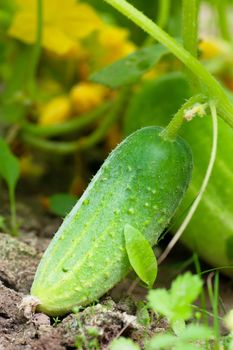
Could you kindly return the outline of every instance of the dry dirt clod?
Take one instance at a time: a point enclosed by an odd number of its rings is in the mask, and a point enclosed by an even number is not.
[[[37,252],[34,248],[24,243],[9,235],[0,233],[0,250],[1,254],[0,259],[0,279],[5,285],[23,293],[27,293],[29,292],[40,257]]]
[[[36,308],[40,303],[40,301],[39,299],[34,297],[30,295],[24,296],[21,302],[18,306],[20,311],[23,311],[24,317],[30,320],[32,320],[32,317],[35,312]]]
[[[21,322],[26,320],[24,319],[23,319],[19,309],[18,310],[18,305],[21,303],[22,299],[22,295],[9,288],[5,287],[0,281],[0,326],[1,324],[1,319],[4,321],[8,320],[13,320],[16,322]]]

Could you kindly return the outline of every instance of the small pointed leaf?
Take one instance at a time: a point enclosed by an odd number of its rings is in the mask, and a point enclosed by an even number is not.
[[[127,224],[125,227],[124,232],[126,245],[126,249],[130,263],[132,267],[141,280],[147,284],[151,288],[153,285],[157,275],[157,261],[152,248],[149,243],[140,231],[136,229],[132,226]]]

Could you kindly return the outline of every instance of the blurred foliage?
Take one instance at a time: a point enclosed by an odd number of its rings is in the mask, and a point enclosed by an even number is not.
[[[39,60],[32,75],[31,60],[34,54],[36,38],[36,1],[32,2],[27,10],[27,3],[20,0],[0,0],[1,41],[0,46],[0,78],[1,82],[0,101],[0,133],[7,141],[13,152],[19,160],[24,181],[32,178],[42,182],[45,176],[53,174],[50,166],[55,161],[63,166],[63,156],[70,154],[70,160],[76,173],[66,178],[72,184],[78,176],[80,182],[76,193],[81,194],[89,177],[98,167],[109,151],[117,145],[123,136],[143,126],[154,124],[157,117],[169,121],[191,93],[188,85],[181,72],[181,64],[171,55],[167,55],[167,49],[147,37],[145,33],[103,1],[90,0],[73,2],[68,0],[66,10],[58,14],[50,9],[60,7],[60,0],[52,0],[43,4],[51,25],[48,29],[48,22],[42,20],[44,35],[39,52]],[[218,77],[229,88],[233,87],[232,49],[228,43],[220,39],[207,38],[200,43],[200,58]],[[181,37],[181,0],[173,0],[165,28],[172,36]],[[153,20],[158,21],[160,1],[131,0],[131,3],[141,10]],[[75,20],[71,25],[67,22],[68,14],[75,12]],[[35,91],[30,88],[33,75]],[[53,35],[51,30],[59,31],[60,35]],[[26,14],[30,17],[28,21],[24,20]],[[167,72],[171,72],[168,79]],[[81,27],[84,22],[86,27]]]
[[[111,88],[118,88],[126,85],[130,85],[135,83],[146,73],[150,70],[152,70],[157,63],[164,55],[168,53],[167,49],[160,45],[161,44],[157,44],[149,47],[144,47],[138,50],[125,58],[123,58],[99,71],[90,76],[90,79],[96,82],[107,86]]]
[[[133,41],[139,45],[143,44],[147,37],[147,36],[141,29],[136,26],[129,20],[116,11],[111,7],[102,1],[91,0],[87,0],[87,2],[100,11],[102,16],[107,19],[110,23],[116,23],[121,26],[126,27],[130,29],[131,36]],[[175,36],[179,36],[181,33],[181,0],[171,0],[171,14],[169,17],[168,27],[168,31]],[[156,21],[158,14],[159,0],[152,1],[138,0],[132,0],[128,1],[144,13],[150,18],[155,21]]]
[[[128,19],[116,11],[111,7],[107,4],[102,1],[91,0],[87,0],[88,4],[89,3],[98,10],[99,10],[101,14],[105,19],[111,23],[117,24],[123,27],[126,27],[130,29],[131,36],[133,41],[140,45],[146,39],[146,35],[141,29],[136,26]],[[130,2],[136,7],[148,15],[151,19],[155,19],[158,8],[158,1],[131,0]]]
[[[157,123],[163,120],[167,123],[191,94],[189,86],[182,73],[178,72],[175,72],[165,75],[158,79],[144,82],[138,92],[137,91],[131,100],[124,119],[124,130],[125,136],[144,126],[157,125]],[[136,114],[138,118],[134,118]]]
[[[102,0],[84,0],[80,1],[44,0],[42,16],[39,22],[35,0],[0,0],[0,177],[9,195],[11,218],[9,223],[4,211],[0,217],[0,229],[17,234],[18,223],[16,219],[15,192],[19,180],[20,195],[25,195],[29,183],[40,196],[40,203],[47,212],[63,217],[69,212],[83,192],[88,182],[110,151],[127,135],[142,127],[150,125],[166,125],[192,94],[181,64],[166,48],[148,37],[146,33]],[[216,166],[207,189],[207,194],[183,237],[184,242],[212,264],[217,265],[232,263],[233,240],[232,229],[232,154],[231,149],[232,131],[220,120],[219,125],[219,148]],[[205,0],[215,15],[213,21],[219,34],[202,35],[199,45],[199,60],[216,77],[233,100],[233,50],[230,24],[227,20],[229,5],[233,5],[233,0]],[[185,323],[174,324],[175,320],[183,321],[192,315],[190,304],[200,292],[201,282],[197,277],[187,274],[172,283],[171,291],[159,290],[151,292],[149,297],[153,310],[166,316],[173,323],[174,331],[181,331]],[[186,198],[175,222],[175,228],[200,188],[211,147],[211,123],[207,117],[204,121],[199,118],[183,128],[181,133],[190,143],[194,153],[195,165],[193,180]],[[126,246],[134,269],[141,279],[152,286],[157,271],[155,257],[140,232],[130,229],[125,232]],[[181,43],[182,15],[182,0],[171,0],[171,7],[163,28]],[[162,0],[128,0],[155,22],[159,22],[159,13]],[[151,322],[147,304],[138,308],[138,318],[146,326]],[[186,327],[187,336],[203,335],[208,338],[208,329]],[[121,346],[137,349],[137,345],[122,338],[114,345],[117,349]],[[168,339],[157,338],[157,342],[178,339],[173,337]],[[41,39],[38,34],[41,30],[43,34]],[[149,262],[153,268],[147,270]]]
[[[68,214],[76,203],[77,201],[77,197],[69,194],[67,193],[58,193],[49,197],[49,204],[48,202],[49,209],[51,212],[59,216],[64,217]]]

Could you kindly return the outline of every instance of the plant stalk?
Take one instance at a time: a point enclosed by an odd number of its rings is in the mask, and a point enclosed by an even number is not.
[[[185,103],[182,106],[175,115],[170,122],[163,132],[161,133],[161,137],[166,140],[174,141],[180,128],[182,127],[184,121],[184,117],[185,111],[189,109],[194,105],[197,103],[202,103],[206,100],[205,99],[204,95],[198,94],[193,96]]]
[[[164,28],[168,25],[167,24],[169,17],[170,10],[171,4],[171,0],[160,0],[159,3],[159,9],[157,19],[157,25],[162,28]]]
[[[230,22],[229,24],[227,13],[228,15],[228,2],[225,0],[218,0],[216,6],[218,17],[219,27],[222,38],[227,41],[231,41],[232,40],[230,30]]]
[[[103,0],[111,5],[120,12],[124,15],[130,19],[141,28],[159,42],[169,49],[184,65],[190,69],[201,82],[202,84],[203,93],[216,102],[220,116],[233,128],[233,106],[221,86],[217,81],[206,69],[201,63],[186,50],[168,34],[160,28],[151,20],[141,12],[125,0]]]
[[[11,229],[13,236],[18,236],[17,218],[16,213],[16,206],[14,190],[13,191],[10,187],[9,190],[9,198],[10,202],[11,220]]]
[[[186,50],[197,59],[198,47],[198,22],[199,4],[199,0],[182,0],[182,29],[183,45]],[[195,94],[200,91],[200,85],[196,75],[186,68],[186,74],[192,90]]]

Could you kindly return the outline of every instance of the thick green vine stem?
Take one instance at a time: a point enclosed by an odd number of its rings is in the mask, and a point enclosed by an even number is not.
[[[210,98],[215,100],[217,105],[220,116],[233,128],[233,106],[221,86],[216,80],[206,69],[201,63],[186,50],[169,35],[155,24],[155,23],[142,13],[133,6],[124,0],[103,0],[111,5],[120,12],[131,20],[146,32],[170,50],[180,61],[184,63],[186,67],[190,69],[201,82],[203,84],[202,89],[204,94],[205,94]]]
[[[182,29],[183,45],[185,49],[189,52],[195,57],[197,57],[198,47],[198,22],[199,4],[199,0],[182,0]],[[194,74],[188,69],[186,69],[186,74],[193,92],[197,92],[200,91],[200,86],[195,74]]]
[[[193,96],[185,103],[182,106],[172,119],[171,121],[166,128],[161,134],[161,137],[165,140],[174,141],[176,137],[178,132],[182,125],[184,121],[184,116],[186,111],[193,107],[196,104],[205,102],[206,99],[204,95],[198,94]]]

